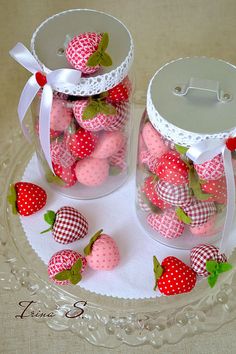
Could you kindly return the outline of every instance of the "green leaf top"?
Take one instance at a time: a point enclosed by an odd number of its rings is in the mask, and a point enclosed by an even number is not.
[[[110,176],[114,176],[118,175],[122,172],[122,168],[118,166],[113,165],[115,166],[110,166],[109,170],[109,174]]]
[[[163,272],[164,271],[162,267],[158,261],[156,257],[157,256],[153,256],[153,269],[155,277],[155,281],[154,290],[156,290],[157,286],[157,282],[160,277],[162,276]]]
[[[192,190],[195,197],[199,200],[205,200],[209,199],[212,195],[210,194],[204,193],[201,188],[201,182],[194,168],[190,168],[189,171],[189,186]]]
[[[10,205],[11,205],[12,209],[12,212],[15,216],[17,213],[17,209],[16,204],[17,196],[14,184],[11,184],[9,189],[9,193],[7,197],[7,200]]]
[[[177,144],[175,144],[175,147],[176,151],[182,155],[185,155],[188,150],[188,148]]]
[[[60,186],[64,186],[65,184],[65,182],[60,178],[52,173],[52,171],[48,171],[45,176],[46,179],[48,183],[52,183],[56,184]]]
[[[215,285],[217,281],[219,274],[226,272],[232,269],[232,265],[226,262],[218,262],[214,260],[207,260],[206,263],[206,269],[210,274],[208,277],[208,283],[211,288],[213,288]]]
[[[44,214],[44,219],[50,226],[51,227],[41,232],[40,234],[43,234],[53,229],[53,227],[56,217],[56,213],[54,211],[50,210],[48,210],[47,213]]]
[[[79,258],[75,264],[73,265],[71,269],[64,270],[60,272],[55,275],[55,279],[60,281],[69,280],[72,285],[76,285],[82,278],[81,273],[80,274],[82,267],[83,264],[81,259]]]
[[[192,221],[190,217],[186,214],[182,208],[178,207],[177,209],[176,207],[176,214],[179,220],[185,223],[185,224],[189,224],[187,225],[191,224]]]
[[[84,248],[84,254],[87,256],[91,253],[92,249],[92,247],[94,243],[101,235],[103,231],[103,229],[102,229],[98,231],[97,231],[90,240],[89,244]]]
[[[115,115],[116,113],[116,109],[112,104],[108,103],[105,101],[105,97],[102,97],[95,100],[96,99],[91,99],[86,107],[83,112],[82,119],[84,120],[93,119],[97,114],[102,113],[106,115]]]
[[[112,60],[108,53],[105,52],[108,46],[109,41],[109,37],[108,33],[105,32],[102,37],[100,43],[99,43],[97,51],[94,52],[89,58],[87,62],[87,66],[91,67],[95,67],[97,65],[107,66],[111,66],[112,64]]]

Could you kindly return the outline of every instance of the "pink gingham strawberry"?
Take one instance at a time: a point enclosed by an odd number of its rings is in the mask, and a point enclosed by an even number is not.
[[[104,183],[107,179],[109,175],[109,167],[108,160],[106,159],[98,159],[90,157],[87,158],[79,161],[78,161],[75,168],[75,172],[78,182],[86,186],[93,187],[99,186],[100,185]]]
[[[56,131],[65,131],[69,126],[71,122],[73,114],[72,109],[67,107],[67,101],[66,101],[59,99],[54,99],[52,105],[50,116],[50,129]]]
[[[65,183],[61,186],[66,188],[69,187],[70,187],[76,184],[77,182],[77,180],[75,172],[76,162],[72,165],[64,168],[62,164],[51,164],[53,165],[54,173]]]
[[[50,209],[44,216],[44,220],[51,226],[46,230],[40,233],[42,234],[51,230],[55,241],[59,243],[66,244],[74,242],[86,236],[88,231],[88,223],[86,218],[76,209],[72,207],[68,206],[64,206],[59,209],[56,213]]]
[[[74,134],[69,135],[67,139],[67,146],[73,156],[77,157],[75,158],[83,159],[89,156],[93,153],[97,141],[97,137],[90,132],[85,130],[82,128],[77,130]]]
[[[52,161],[54,164],[61,165],[64,169],[68,168],[74,164],[76,160],[76,159],[70,152],[67,148],[66,143],[65,141],[56,140],[52,142],[50,146],[51,156]]]
[[[85,32],[73,38],[68,44],[66,50],[66,57],[69,63],[76,69],[80,71],[85,74],[91,74],[95,72],[99,69],[101,65],[106,66],[112,65],[111,59],[105,51],[108,45],[109,38],[107,33],[101,34],[93,32]]]
[[[161,214],[158,214],[152,213],[147,216],[147,220],[148,224],[152,227],[152,229],[158,232],[163,236],[166,238],[170,238],[170,239],[179,237],[183,234],[185,226],[183,222],[179,220],[176,214],[174,209],[171,208],[166,210]]]
[[[194,198],[190,204],[182,207],[182,209],[186,215],[190,218],[189,222],[190,226],[199,226],[207,222],[211,216],[215,214],[216,212],[216,208],[214,203],[212,202],[200,201],[195,199]]]
[[[119,264],[120,258],[119,250],[116,243],[113,238],[103,233],[103,230],[99,230],[91,239],[88,245],[85,247],[84,252],[89,267],[95,270],[111,270],[115,268]]]
[[[142,130],[142,133],[143,139],[148,150],[151,154],[158,158],[162,156],[164,153],[168,151],[168,148],[163,141],[161,136],[152,125],[150,122],[146,122]]]
[[[156,185],[155,188],[158,195],[162,200],[168,203],[173,206],[184,206],[190,204],[192,200],[192,196],[191,196],[189,188],[187,184],[183,185],[174,185],[163,180],[159,180]]]
[[[216,180],[224,176],[225,173],[224,168],[224,164],[222,154],[219,154],[212,159],[203,163],[204,164],[194,164],[195,169],[197,172],[200,179],[205,180]]]
[[[209,180],[204,183],[201,184],[201,187],[202,191],[211,195],[212,196],[207,199],[207,202],[211,201],[212,202],[216,202],[222,204],[226,204],[227,202],[227,190],[226,181],[225,177],[222,177],[216,180]]]
[[[167,203],[164,201],[157,195],[155,187],[157,182],[153,176],[149,176],[151,177],[147,177],[144,182],[144,185],[141,190],[146,196],[149,201],[154,205],[161,209],[166,209],[170,207],[171,205],[168,203]]]
[[[87,264],[86,258],[79,253],[75,251],[67,249],[68,250],[61,250],[54,254],[49,261],[48,266],[48,273],[50,280],[59,285],[67,285],[71,284],[75,285],[82,279],[81,275],[84,271]]]
[[[129,99],[130,94],[132,90],[132,87],[131,82],[128,77],[127,75],[120,83],[111,89],[110,89],[106,92],[108,93],[107,98],[110,102],[115,103],[123,101],[128,101]]]
[[[161,156],[156,169],[156,173],[159,178],[165,181],[175,185],[183,185],[187,183],[188,181],[188,169],[187,165],[183,162],[178,153],[173,151],[168,151],[170,152],[167,152]]]

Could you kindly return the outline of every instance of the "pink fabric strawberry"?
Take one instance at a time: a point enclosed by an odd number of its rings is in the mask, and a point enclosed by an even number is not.
[[[152,213],[147,216],[147,220],[148,224],[152,227],[153,230],[157,231],[163,236],[166,238],[177,238],[181,236],[183,234],[185,226],[183,222],[179,220],[176,214],[174,209],[168,209],[163,212],[164,213],[158,214]]]
[[[42,234],[51,231],[55,241],[59,243],[66,244],[74,242],[86,236],[88,231],[88,223],[86,218],[76,209],[72,207],[68,206],[64,206],[59,209],[56,213],[50,209],[44,216],[44,220],[51,226],[46,230],[40,233]]]
[[[154,291],[157,287],[161,293],[167,296],[175,295],[189,292],[195,287],[196,283],[196,273],[187,265],[176,257],[170,256],[166,257],[162,262],[160,266],[160,264],[155,256],[153,258],[153,262],[155,278],[155,282]]]
[[[157,166],[156,173],[159,178],[165,181],[175,185],[185,185],[188,181],[188,169],[187,165],[183,162],[178,153],[173,151],[170,151],[162,155]]]
[[[142,132],[143,139],[147,148],[150,153],[156,157],[161,157],[164,153],[168,151],[168,148],[163,141],[161,136],[152,125],[150,122],[146,122],[144,126]]]
[[[114,154],[108,158],[108,161],[111,166],[115,166],[123,170],[125,169],[127,165],[126,161],[127,155],[127,146],[125,143],[122,148]]]
[[[144,151],[140,153],[140,157],[141,163],[146,165],[150,172],[153,172],[151,173],[155,174],[159,160],[159,158],[154,155],[153,155],[148,151]]]
[[[137,201],[136,199],[137,204],[142,211],[150,213],[152,211],[149,204],[143,199],[143,194],[140,188],[138,188],[137,195]]]
[[[53,162],[53,165],[54,173],[61,179],[62,183],[60,183],[56,180],[61,186],[66,188],[71,187],[77,183],[77,179],[75,171],[76,165],[76,163],[75,163],[71,166],[67,167],[63,167],[63,165],[55,164]],[[54,178],[53,176],[51,182],[54,182]]]
[[[144,182],[144,186],[143,186],[141,191],[145,194],[148,200],[154,205],[161,209],[166,209],[170,207],[171,205],[162,200],[157,194],[156,189],[155,187],[157,182],[153,176],[149,176],[151,177],[147,177]]]
[[[192,200],[192,196],[191,196],[189,188],[187,184],[183,185],[174,185],[164,181],[165,180],[159,180],[156,185],[155,188],[158,195],[162,200],[168,203],[173,206],[184,206],[190,204]]]
[[[67,144],[68,148],[72,154],[72,155],[76,157],[76,158],[83,159],[91,155],[95,148],[96,143],[97,141],[97,137],[90,132],[85,130],[82,128],[77,130],[74,134],[69,135],[67,139]]]
[[[7,199],[12,208],[13,215],[18,213],[22,216],[29,216],[35,213],[40,210],[45,206],[47,199],[47,195],[45,191],[39,186],[35,184],[28,182],[18,182],[11,185],[9,194]]]
[[[186,206],[183,206],[182,209],[187,216],[189,218],[190,218],[189,222],[190,226],[199,226],[207,222],[210,218],[212,216],[216,213],[216,208],[214,203],[213,202],[209,202],[196,200],[193,199],[192,203]]]
[[[84,252],[89,267],[95,270],[111,270],[115,268],[119,264],[120,258],[119,250],[115,242],[111,237],[106,234],[102,234],[103,230],[99,230],[91,239],[88,245],[85,247]]]
[[[85,159],[77,162],[75,169],[75,173],[78,181],[79,182],[84,185],[91,187],[95,187],[100,185],[104,183],[107,179],[109,174],[109,165],[107,159],[98,159],[90,157],[89,157]]]
[[[225,173],[224,168],[224,164],[222,154],[219,154],[212,159],[202,164],[194,164],[194,166],[197,172],[200,179],[205,180],[216,180],[224,176]]]
[[[115,131],[113,132],[102,132],[99,137],[95,148],[91,156],[97,158],[104,159],[110,157],[118,152],[124,144],[125,138],[123,133],[119,131]]]
[[[130,94],[132,90],[132,87],[131,82],[128,77],[127,75],[120,83],[111,89],[107,91],[108,94],[106,99],[113,103],[115,103],[123,101],[128,101],[129,99]]]
[[[107,33],[101,34],[93,32],[85,32],[73,38],[68,44],[66,50],[66,57],[69,63],[76,69],[80,71],[85,74],[91,74],[95,72],[99,69],[101,65],[106,66],[112,65],[112,61],[109,55],[105,51],[108,45],[109,38]]]
[[[58,131],[51,129],[50,130],[50,139],[53,139],[59,137],[62,133],[62,131]],[[37,121],[35,125],[35,131],[38,137],[39,135],[39,121]]]
[[[85,258],[79,253],[75,251],[67,249],[68,250],[63,250],[59,251],[52,256],[49,262],[48,267],[48,273],[50,280],[59,285],[67,285],[71,284],[76,285],[82,278],[81,274],[84,272],[87,262]]]
[[[52,105],[50,119],[50,126],[51,130],[58,131],[65,131],[69,126],[71,122],[73,114],[72,113],[72,109],[67,107],[67,101],[66,101],[59,99],[54,99]]]
[[[138,163],[141,164],[146,163],[142,160],[147,156],[148,151],[142,136],[142,134],[139,134],[138,141]]]
[[[192,226],[191,225],[190,230],[193,235],[200,236],[211,236],[217,233],[218,231],[215,224],[216,224],[216,214],[213,214],[208,220],[208,221],[201,225],[197,226]]]
[[[56,140],[52,142],[50,146],[51,156],[52,162],[57,165],[59,165],[66,169],[70,167],[75,163],[76,159],[70,152],[67,148],[65,141]]]
[[[206,182],[201,184],[201,189],[206,193],[211,194],[211,197],[207,199],[207,202],[216,202],[222,204],[226,204],[227,202],[227,192],[226,181],[225,177],[222,177],[216,180],[210,180]]]

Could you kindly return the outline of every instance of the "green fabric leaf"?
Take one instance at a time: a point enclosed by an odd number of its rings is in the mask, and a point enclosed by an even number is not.
[[[86,120],[94,118],[99,111],[98,107],[98,103],[95,101],[91,101],[91,103],[89,103],[85,109],[84,109],[82,117],[83,120]]]
[[[227,272],[228,271],[232,269],[233,267],[232,265],[226,262],[222,262],[220,263],[219,264],[219,273]]]
[[[186,224],[191,224],[192,221],[190,217],[184,212],[182,208],[178,207],[176,210],[176,214],[180,221],[184,222]]]
[[[185,155],[188,150],[188,148],[177,144],[175,144],[175,148],[177,152],[178,152],[182,155]]]
[[[217,270],[218,266],[218,263],[214,260],[207,260],[206,263],[206,269],[209,273],[213,273]]]
[[[122,168],[118,166],[110,166],[109,170],[109,174],[110,176],[114,176],[118,175],[122,172]]]
[[[44,219],[49,225],[53,225],[55,221],[56,217],[56,213],[54,211],[50,210],[48,210],[47,213],[44,214]]]
[[[64,270],[58,273],[54,276],[56,280],[62,281],[70,279],[70,270]]]
[[[206,200],[208,199],[213,195],[205,193],[201,190],[201,185],[198,176],[196,172],[193,168],[190,168],[189,173],[189,186],[193,191],[195,197],[199,200]]]
[[[155,277],[155,281],[154,290],[156,290],[157,284],[157,280],[161,277],[163,273],[163,269],[156,257],[157,256],[153,256],[153,269]]]
[[[113,105],[105,103],[101,104],[103,105],[100,105],[100,110],[101,108],[100,112],[105,114],[108,115],[115,115],[116,113],[116,109]]]
[[[109,42],[109,36],[107,32],[104,32],[102,36],[101,40],[98,46],[98,51],[103,52],[107,49]]]
[[[103,229],[101,229],[97,232],[96,232],[90,240],[89,244],[84,248],[84,254],[87,256],[91,253],[92,249],[92,247],[94,243],[101,235],[103,231]]]
[[[14,184],[11,184],[9,189],[9,193],[7,197],[7,200],[9,204],[10,204],[12,209],[12,213],[15,215],[17,214],[17,210],[16,205],[17,196]]]
[[[52,171],[48,171],[45,176],[46,179],[48,183],[52,183],[56,184],[60,186],[64,186],[65,184],[65,182],[60,178],[52,173]]]
[[[112,60],[109,54],[105,53],[104,52],[100,58],[99,64],[103,66],[111,66],[112,64]]]
[[[72,265],[71,272],[74,273],[80,273],[80,272],[82,268],[82,264],[83,266],[82,260],[79,258],[73,266]]]
[[[216,275],[210,275],[208,278],[208,283],[211,288],[213,288],[215,285],[217,281],[218,276]]]
[[[87,66],[91,67],[95,67],[96,65],[100,64],[101,56],[100,52],[98,50],[92,54],[88,59],[87,64]]]
[[[74,274],[70,273],[70,275],[69,279],[72,285],[76,285],[77,283],[81,281],[82,277],[80,273],[76,274]]]

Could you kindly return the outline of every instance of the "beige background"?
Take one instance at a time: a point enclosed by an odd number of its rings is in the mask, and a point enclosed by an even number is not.
[[[27,72],[9,58],[8,52],[19,40],[28,46],[32,32],[39,23],[47,17],[55,13],[71,8],[90,8],[102,10],[112,14],[122,20],[128,27],[132,33],[135,41],[136,55],[135,65],[136,89],[135,99],[137,103],[144,103],[147,83],[158,67],[166,62],[179,57],[198,55],[210,56],[224,59],[236,64],[236,0],[83,0],[0,0],[0,32],[1,44],[0,61],[1,65],[0,78],[1,82],[0,97],[0,139],[6,139],[13,129],[18,129],[16,114],[16,108],[20,91],[27,77]],[[112,351],[101,348],[96,348],[69,333],[53,332],[45,326],[29,319],[21,320],[14,319],[19,301],[28,297],[23,291],[12,294],[1,291],[0,298],[0,353],[36,354],[41,353],[59,354],[68,353],[108,353]],[[205,354],[222,353],[227,354],[236,352],[236,322],[225,326],[215,333],[187,339],[176,345],[163,347],[158,353],[194,354],[198,353]],[[138,348],[132,348],[122,347],[112,352],[117,353],[154,353],[152,347]]]

